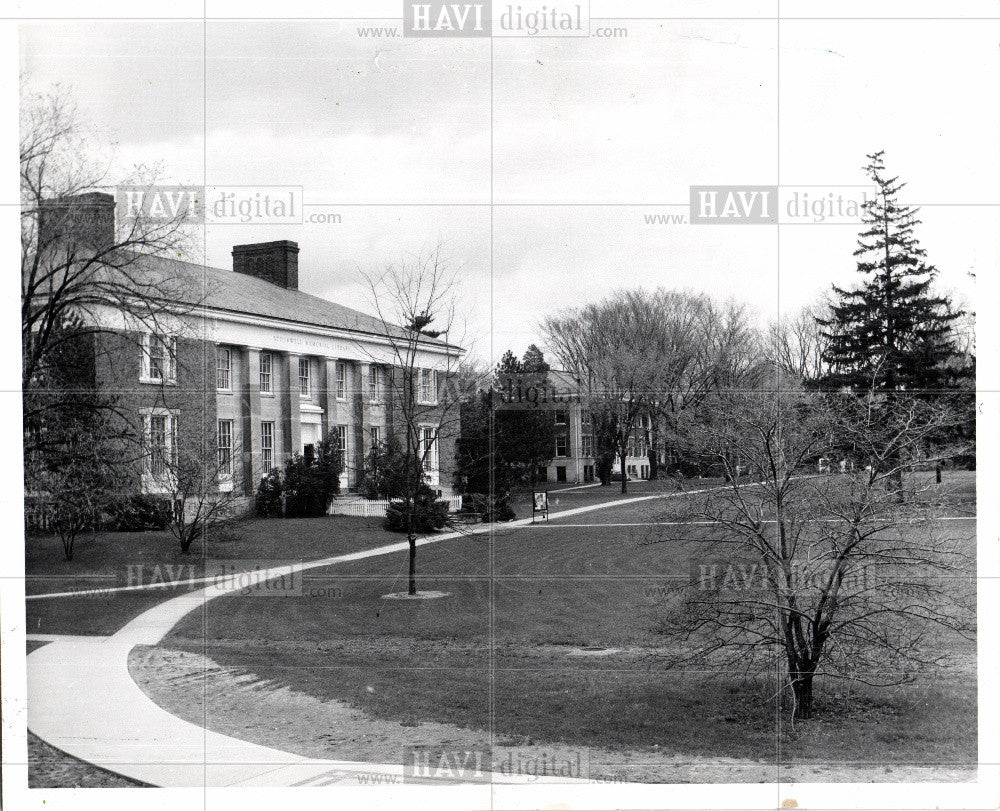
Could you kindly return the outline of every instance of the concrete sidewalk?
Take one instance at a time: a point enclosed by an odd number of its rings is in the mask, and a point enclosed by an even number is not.
[[[210,601],[245,587],[246,581],[213,583],[202,589],[169,599],[137,616],[110,637],[57,637],[28,655],[28,729],[47,743],[77,758],[141,782],[159,786],[180,787],[364,785],[364,775],[381,775],[389,782],[402,782],[403,765],[315,760],[218,734],[169,714],[152,701],[133,680],[128,669],[129,654],[136,645],[157,645],[183,617]],[[407,550],[406,541],[295,566],[298,572]],[[532,525],[529,518],[500,525],[485,525],[419,539],[420,546]],[[566,510],[549,516],[554,519],[645,501],[704,493],[700,490],[636,497]],[[280,567],[258,575],[264,580],[290,573],[293,567]],[[525,778],[495,773],[492,783],[527,782]],[[532,778],[532,784],[569,782],[561,778]],[[57,598],[53,595],[33,595],[34,599]],[[424,781],[439,783],[458,782],[451,780]]]

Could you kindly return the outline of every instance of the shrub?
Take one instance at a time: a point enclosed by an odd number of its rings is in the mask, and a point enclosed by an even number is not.
[[[437,500],[433,490],[423,484],[413,502],[413,522],[412,531],[416,533],[428,533],[442,528],[446,525],[448,518],[448,505],[446,501]],[[393,500],[388,504],[384,526],[386,530],[397,532],[407,532],[407,512],[404,500]]]
[[[256,512],[263,517],[273,517],[282,515],[282,509],[284,488],[280,471],[275,468],[263,477],[258,488],[256,496]]]
[[[516,519],[516,514],[510,502],[509,493],[502,494],[496,493],[492,501],[488,495],[480,493],[465,494],[463,505],[467,511],[475,514],[484,522],[497,522],[510,521]]]
[[[168,529],[172,516],[172,504],[169,498],[139,494],[120,499],[109,506],[101,522],[105,530],[114,531],[133,532]]]
[[[326,515],[331,499],[340,491],[340,476],[343,469],[343,461],[336,433],[331,432],[322,442],[318,443],[313,454],[306,456],[296,455],[286,463],[284,472],[272,471],[262,479],[257,495],[257,512],[263,516],[308,517]]]

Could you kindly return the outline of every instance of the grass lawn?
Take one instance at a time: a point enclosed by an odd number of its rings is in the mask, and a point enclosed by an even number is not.
[[[213,572],[213,565],[246,561],[307,561],[400,541],[400,536],[383,531],[378,521],[339,516],[322,518],[278,520],[248,520],[215,532],[195,542],[188,554],[181,554],[178,543],[168,531],[132,533],[86,533],[78,537],[73,561],[65,561],[58,536],[29,536],[26,541],[26,593],[39,594],[111,588],[168,579],[178,584],[168,589],[129,593],[122,592],[27,602],[27,632],[32,633],[104,635],[114,632],[143,611],[189,587],[183,581]]]
[[[791,726],[767,699],[777,689],[774,679],[748,683],[729,672],[666,672],[657,663],[659,637],[653,632],[663,582],[688,575],[692,563],[687,540],[710,537],[718,529],[684,522],[691,496],[612,508],[522,529],[497,528],[493,536],[469,536],[419,550],[419,588],[448,591],[448,598],[414,603],[383,599],[405,585],[406,554],[363,560],[310,574],[302,597],[277,599],[231,596],[211,602],[205,616],[189,614],[164,643],[175,650],[204,652],[217,664],[320,699],[342,701],[374,717],[410,724],[433,722],[493,732],[509,742],[547,742],[631,752],[752,759],[788,763],[968,764],[976,762],[975,645],[941,637],[937,641],[952,655],[954,666],[909,687],[845,689],[840,683],[819,685],[820,717]],[[942,488],[950,499],[949,512],[974,512],[966,476]],[[938,531],[974,544],[975,521],[944,522]],[[586,503],[604,487],[565,493]],[[619,526],[678,519],[674,526]],[[643,545],[651,531],[660,533],[661,544]]]
[[[447,592],[446,598],[412,602],[384,598],[405,589],[407,556],[401,552],[305,573],[302,595],[289,597],[233,596],[215,599],[177,625],[160,650],[203,655],[227,672],[286,694],[340,704],[391,729],[453,730],[438,733],[441,744],[488,731],[510,746],[556,744],[586,747],[609,762],[696,758],[735,758],[757,763],[968,764],[976,761],[975,645],[938,637],[954,664],[911,686],[878,689],[823,682],[818,688],[819,718],[791,726],[769,700],[777,686],[774,677],[747,682],[732,672],[665,671],[660,664],[662,639],[654,631],[665,583],[689,576],[693,562],[688,541],[710,539],[719,529],[691,521],[699,495],[682,494],[674,481],[632,482],[624,499],[618,486],[584,488],[548,487],[554,512],[615,500],[623,504],[523,528],[495,527],[493,531],[419,548],[418,587]],[[80,538],[76,561],[64,562],[56,538],[29,538],[27,574],[29,594],[127,584],[130,567],[175,566],[182,577],[203,575],[218,561],[309,560],[399,542],[403,536],[383,531],[377,519],[336,518],[249,521],[210,537],[183,556],[168,533],[102,534]],[[110,634],[144,609],[177,593],[168,590],[87,598],[62,598],[28,602],[28,633]],[[244,733],[272,746],[313,755],[331,731],[281,722]],[[975,474],[951,473],[930,495],[943,515],[975,516]],[[176,682],[143,686],[170,710],[238,735],[204,706],[175,707]],[[385,750],[364,749],[362,732],[319,755],[359,759],[385,757]],[[942,522],[938,531],[962,538],[974,549],[975,519]],[[192,702],[203,700],[200,685],[192,680],[184,696]],[[527,493],[517,498],[518,518],[531,515]],[[230,694],[230,714],[246,721],[247,713]],[[629,504],[626,498],[667,493],[671,497]],[[685,492],[718,483],[687,481]]]

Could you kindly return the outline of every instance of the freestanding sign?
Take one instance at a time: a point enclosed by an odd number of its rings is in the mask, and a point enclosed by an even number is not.
[[[547,491],[541,491],[539,492],[533,492],[533,508],[532,521],[534,524],[536,515],[541,514],[548,521],[548,504]]]

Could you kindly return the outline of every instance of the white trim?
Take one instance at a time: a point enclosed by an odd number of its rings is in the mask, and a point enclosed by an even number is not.
[[[348,380],[348,371],[346,362],[342,360],[334,360],[334,393],[335,399],[339,402],[345,402],[348,398],[349,389]],[[341,381],[343,384],[343,394],[340,393],[340,388]],[[343,372],[342,380],[340,375]]]
[[[356,333],[344,330],[256,316],[236,314],[199,307],[168,306],[162,322],[172,331],[212,343],[313,356],[331,360],[346,359],[361,362],[372,360],[390,366],[398,365],[392,341],[373,333]],[[129,332],[141,332],[148,328],[143,321],[119,309],[104,305],[91,307],[88,314],[94,323],[106,329]],[[453,370],[466,351],[457,347],[440,347],[421,344],[417,347],[415,360],[417,365],[444,371]]]
[[[423,367],[419,369],[417,401],[419,405],[439,405],[437,369],[432,368]],[[432,395],[431,399],[424,398],[424,378],[425,372],[431,376],[431,389]]]
[[[384,388],[382,378],[381,367],[377,364],[368,364],[365,383],[365,391],[368,404],[379,404],[383,403]],[[374,381],[374,394],[372,391]]]
[[[258,382],[259,392],[261,396],[274,396],[275,392],[275,370],[274,353],[271,351],[263,351],[259,354],[258,361]],[[264,389],[263,384],[265,372],[264,371],[264,360],[265,356],[268,360],[268,369],[266,373],[267,376],[268,388]]]
[[[233,389],[232,385],[233,371],[233,349],[229,346],[216,344],[216,392],[232,393]],[[227,371],[228,387],[218,387],[219,367],[219,355],[224,352],[228,355],[228,367]]]
[[[299,356],[297,367],[297,389],[300,398],[308,401],[312,399],[315,392],[315,379],[313,374],[312,363],[310,358],[306,356]],[[303,377],[302,372],[304,363],[306,373],[304,378],[306,385],[306,391],[302,392],[302,385]]]
[[[423,468],[429,484],[439,487],[440,479],[440,426],[432,423],[419,423],[417,427],[419,432],[417,450],[422,465],[428,465]],[[424,432],[427,428],[433,432],[431,452],[425,461],[424,457],[425,452],[424,445]]]
[[[169,458],[174,459],[178,451],[177,444],[179,444],[177,423],[178,413],[162,407],[143,407],[138,410],[143,419],[143,438],[144,452],[142,458],[142,470],[140,482],[141,492],[148,494],[171,494],[177,485],[173,471],[168,469],[165,475],[157,476],[151,472],[152,450],[152,420],[154,416],[167,418],[165,437],[166,451]]]
[[[261,454],[260,452],[261,470],[263,475],[266,475],[278,467],[278,461],[276,457],[276,434],[277,432],[275,420],[261,420],[259,424]],[[264,425],[270,426],[270,448],[264,448]],[[269,466],[265,466],[264,459],[264,453],[267,449],[270,453],[270,461]]]
[[[222,321],[231,323],[284,329],[289,332],[297,332],[303,334],[346,339],[353,345],[372,343],[392,349],[395,344],[389,338],[374,333],[356,332],[340,329],[248,314],[238,314],[201,307],[193,307],[185,313],[203,318],[209,321]],[[417,351],[447,357],[458,357],[465,354],[466,350],[456,347],[448,347],[418,344]],[[404,338],[394,339],[397,343]]]
[[[171,385],[177,385],[177,339],[175,335],[163,334],[156,335],[147,331],[140,334],[140,363],[139,382],[144,384]],[[165,373],[163,377],[155,378],[151,376],[154,345],[155,338],[156,348],[160,350],[160,357],[161,371],[165,365]]]
[[[236,426],[236,419],[229,417],[217,417],[217,431],[216,435],[217,457],[216,463],[218,468],[220,468],[218,476],[218,485],[220,490],[223,490],[223,485],[228,484],[231,492],[235,470]],[[229,423],[229,429],[228,462],[229,472],[222,472],[219,456],[222,449],[221,440],[222,433],[219,429],[223,423]]]

